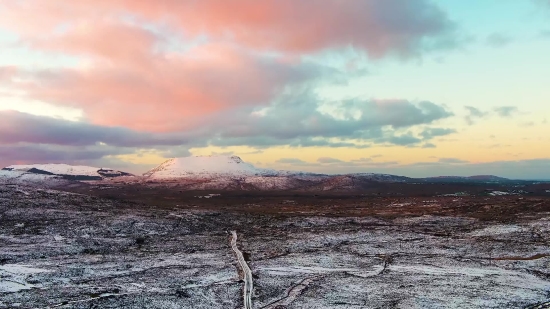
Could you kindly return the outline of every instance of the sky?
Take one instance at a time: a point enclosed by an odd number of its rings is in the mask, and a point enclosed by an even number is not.
[[[170,158],[197,155],[236,155],[258,167],[328,173],[375,172],[419,177],[439,175],[469,175],[488,174],[521,179],[550,179],[550,0],[233,0],[169,0],[147,1],[117,0],[5,0],[0,3],[0,166],[35,163],[63,163],[115,168],[140,174]]]

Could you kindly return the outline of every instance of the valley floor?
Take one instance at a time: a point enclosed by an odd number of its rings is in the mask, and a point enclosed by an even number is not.
[[[181,201],[157,205],[71,193],[14,186],[0,186],[0,308],[243,308],[243,273],[231,244],[231,231],[237,231],[237,244],[252,272],[253,285],[252,308],[523,308],[550,300],[550,203],[548,199],[520,200],[516,197],[490,197],[481,202],[453,197],[435,200],[418,198],[380,199],[372,201],[363,209],[353,201],[332,199],[318,204],[302,205],[291,196],[270,198],[266,205],[256,198],[246,205],[246,198],[238,199],[239,207],[219,196],[214,196],[210,205],[195,196],[188,196],[186,205]],[[521,206],[521,211],[509,210]]]

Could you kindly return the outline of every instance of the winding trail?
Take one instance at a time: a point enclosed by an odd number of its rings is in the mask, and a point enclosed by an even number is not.
[[[252,309],[252,300],[251,300],[253,288],[253,281],[252,274],[251,270],[247,264],[242,253],[237,246],[237,235],[236,231],[231,231],[232,237],[231,242],[231,246],[237,257],[240,266],[243,272],[243,276],[244,284],[243,289],[244,309]]]

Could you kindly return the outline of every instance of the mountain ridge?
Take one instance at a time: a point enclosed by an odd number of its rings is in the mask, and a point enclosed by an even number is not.
[[[109,178],[125,176],[133,176],[132,174],[111,169],[107,169],[80,165],[56,164],[29,164],[27,165],[10,165],[1,169],[5,171],[16,171],[36,174],[40,174],[54,176],[59,176],[65,179],[72,180],[101,180],[105,178]]]
[[[75,166],[64,164],[43,164],[13,165],[3,168],[3,179],[18,179],[22,177],[31,179],[36,183],[41,181],[45,182],[60,179],[71,181],[90,181],[100,183],[117,183],[121,184],[140,183],[149,184],[155,186],[174,186],[184,190],[238,190],[249,191],[286,190],[317,191],[358,191],[370,189],[388,183],[439,183],[466,182],[503,183],[513,181],[508,179],[491,175],[457,176],[441,176],[421,178],[414,178],[389,174],[375,173],[322,174],[297,171],[289,171],[258,168],[236,156],[192,156],[194,157],[171,158],[141,175],[134,175],[116,170],[86,166]]]

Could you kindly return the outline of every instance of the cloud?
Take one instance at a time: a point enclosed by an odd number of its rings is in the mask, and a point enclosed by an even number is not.
[[[425,139],[428,140],[433,138],[436,137],[449,135],[458,132],[454,129],[448,128],[428,128],[424,130],[419,134]]]
[[[372,156],[368,158],[363,158],[355,159],[351,160],[351,162],[358,163],[368,163],[373,162],[373,161],[372,157],[373,158],[376,156]]]
[[[454,164],[469,163],[469,161],[467,161],[455,158],[440,158],[438,161],[438,162],[443,163]]]
[[[365,158],[353,159],[349,161],[345,161],[337,158],[327,157],[320,157],[313,163],[308,162],[295,158],[283,158],[275,161],[275,164],[280,164],[284,168],[288,168],[288,166],[295,166],[294,170],[299,170],[320,173],[336,174],[364,172],[371,168],[379,168],[395,166],[400,163],[397,161],[374,161],[370,158]]]
[[[423,140],[410,134],[402,134],[404,135],[394,136],[384,137],[377,140],[377,141],[382,142],[386,142],[395,145],[399,145],[403,146],[414,145],[419,143]]]
[[[491,148],[500,148],[509,147],[512,145],[508,144],[502,144],[498,143],[496,144],[492,144],[486,147]]]
[[[408,129],[421,125],[426,126],[436,121],[450,117],[452,113],[442,106],[431,102],[412,102],[404,100],[369,100],[357,99],[322,103],[331,107],[331,111],[322,111],[318,97],[307,91],[302,93],[291,93],[266,107],[244,107],[225,112],[198,118],[196,122],[187,125],[185,130],[162,133],[153,133],[115,126],[104,126],[83,122],[76,122],[44,116],[38,116],[12,111],[0,111],[0,115],[4,120],[0,125],[0,143],[8,144],[21,142],[77,146],[103,144],[121,147],[145,147],[161,149],[168,147],[182,147],[183,154],[177,153],[179,148],[164,150],[168,156],[186,155],[190,147],[219,146],[249,146],[257,148],[285,145],[292,147],[345,147],[368,148],[375,144],[413,146],[429,140],[434,137],[452,133],[453,129],[424,127],[420,136],[414,136]]]
[[[327,157],[321,157],[317,159],[317,162],[323,164],[341,163],[344,161],[338,159]]]
[[[330,48],[347,46],[351,43],[354,48],[363,50],[372,57],[381,57],[389,53],[412,54],[438,47],[447,47],[456,44],[456,26],[440,8],[428,0],[345,1],[331,0],[323,1],[322,5],[310,0],[297,2],[290,0],[238,0],[230,2],[212,0],[192,1],[173,0],[140,2],[129,0],[101,0],[90,2],[68,2],[61,0],[33,0],[3,6],[5,13],[4,26],[12,28],[28,37],[42,37],[63,27],[68,33],[75,28],[84,33],[86,24],[101,28],[100,24],[132,20],[165,28],[172,32],[183,33],[190,38],[204,36],[217,41],[231,41],[251,49],[262,50],[275,50],[288,53],[309,53]],[[28,22],[28,11],[40,12],[32,22]],[[107,38],[107,42],[117,42]]]
[[[109,127],[99,126],[83,122],[76,122],[49,117],[32,115],[15,111],[0,111],[0,118],[3,120],[0,123],[0,144],[29,143],[62,145],[65,146],[84,146],[95,145],[101,143],[112,146],[123,147],[148,147],[160,145],[170,145],[174,146],[184,144],[188,142],[185,137],[175,134],[157,134],[145,132],[141,132],[121,127]]]
[[[308,163],[300,159],[294,158],[282,158],[278,160],[277,159],[276,163],[284,164],[301,165],[308,164]]]
[[[227,151],[229,152],[212,152],[211,155],[216,156],[231,156],[235,155],[235,153],[231,151]]]
[[[493,108],[492,112],[486,112],[474,107],[470,106],[464,106],[468,112],[468,114],[465,118],[466,122],[470,125],[474,124],[476,119],[481,119],[490,116],[494,115],[507,118],[512,116],[515,114],[519,113],[519,109],[514,106],[501,106]]]
[[[443,105],[427,101],[412,102],[405,100],[364,99],[360,98],[328,102],[315,94],[316,87],[327,81],[345,82],[350,76],[346,72],[305,59],[317,53],[352,48],[359,59],[374,59],[394,55],[412,57],[437,48],[453,47],[457,43],[456,26],[438,6],[427,0],[348,1],[328,0],[319,5],[311,1],[271,0],[262,1],[238,0],[231,3],[210,0],[198,1],[167,0],[158,2],[139,2],[127,0],[97,1],[32,0],[0,5],[3,15],[0,26],[17,35],[19,45],[33,51],[59,57],[71,57],[79,64],[48,68],[0,67],[0,87],[10,88],[22,99],[81,110],[87,122],[70,122],[19,114],[4,114],[10,119],[0,127],[0,143],[27,142],[77,146],[104,143],[121,147],[156,147],[168,154],[187,154],[190,147],[210,145],[221,146],[248,145],[259,149],[285,144],[294,147],[344,147],[367,148],[375,144],[412,146],[432,137],[416,136],[407,130],[418,125],[428,125],[453,115]],[[165,150],[164,146],[182,146],[173,151]],[[29,12],[35,17],[29,22]]]
[[[389,126],[400,128],[433,122],[454,115],[443,106],[429,101],[411,102],[405,100],[359,99],[325,102],[310,91],[303,93],[299,89],[304,87],[315,78],[325,76],[322,68],[304,63],[297,65],[279,64],[276,59],[255,56],[240,58],[242,54],[236,54],[234,61],[223,64],[221,58],[206,56],[199,60],[156,63],[149,73],[112,70],[100,68],[89,69],[86,73],[68,69],[27,73],[25,82],[9,85],[24,92],[27,98],[62,105],[67,105],[83,109],[86,116],[93,124],[107,126],[122,126],[139,131],[174,132],[193,129],[217,117],[224,118],[231,114],[235,122],[223,135],[230,136],[248,130],[246,123],[261,120],[260,126],[273,125],[280,126],[281,119],[273,116],[281,115],[294,120],[285,130],[295,130],[296,125],[311,131],[318,129],[330,134],[329,125],[348,123],[350,129],[363,125],[368,127]],[[268,116],[256,117],[252,112],[258,113],[258,109],[264,109]],[[327,124],[303,123],[308,121],[318,122],[326,119]],[[330,108],[332,112],[322,111],[321,103]],[[298,115],[310,118],[296,119]],[[166,68],[158,71],[157,65]],[[166,77],[159,80],[158,75]],[[331,113],[339,117],[330,117]]]
[[[262,1],[240,0],[229,3],[214,0],[194,1],[169,0],[138,3],[130,0],[94,1],[31,0],[0,5],[5,17],[0,24],[18,35],[20,44],[34,51],[74,57],[85,64],[74,67],[20,72],[16,78],[25,82],[5,85],[23,93],[25,98],[81,109],[92,124],[108,126],[122,126],[136,130],[163,132],[182,130],[194,125],[200,117],[247,106],[267,106],[289,86],[339,75],[334,70],[300,60],[302,55],[312,54],[331,49],[353,48],[374,58],[383,57],[390,54],[411,55],[454,43],[455,24],[432,2],[427,0],[350,1],[328,0],[317,6],[312,1],[270,0]],[[35,12],[32,22],[28,21],[29,12]],[[12,74],[3,69],[0,76]]]
[[[180,146],[176,147],[173,146],[169,147],[160,147],[156,149],[162,151],[160,152],[163,156],[167,158],[182,157],[187,157],[192,155],[190,151],[188,146]],[[214,153],[212,153],[212,155],[217,155]]]
[[[354,142],[350,142],[332,141],[328,139],[320,137],[302,137],[294,139],[288,141],[288,145],[292,147],[323,147],[340,148],[344,148],[348,147],[361,149],[368,148],[372,147],[372,144],[365,144],[361,143],[361,144]],[[276,140],[272,140],[276,143],[279,142]],[[280,142],[285,140],[279,140]]]
[[[18,70],[17,67],[13,66],[0,66],[0,82],[9,80],[15,76],[16,76]]]
[[[66,26],[64,31],[53,34],[27,38],[25,42],[33,49],[72,55],[90,58],[94,60],[99,61],[104,65],[115,65],[118,67],[137,67],[148,64],[151,59],[155,58],[155,47],[162,42],[164,38],[158,34],[144,27],[126,22],[122,21],[106,20],[108,21],[90,22],[84,22],[76,24],[72,26]]]
[[[468,111],[470,116],[477,117],[483,117],[487,115],[488,114],[487,112],[483,112],[480,110],[474,107],[470,106],[465,106],[465,107]]]
[[[193,125],[189,125],[185,131],[156,135],[164,137],[176,137],[188,146],[204,146],[209,145],[222,147],[231,146],[249,146],[257,148],[266,148],[274,146],[287,145],[291,147],[345,147],[368,148],[376,144],[411,146],[421,141],[422,137],[416,137],[406,130],[419,125],[428,125],[436,121],[450,117],[452,113],[442,106],[431,102],[412,102],[404,100],[369,100],[357,99],[341,101],[325,101],[308,91],[302,92],[291,91],[290,93],[278,99],[266,107],[244,107],[199,118]],[[331,111],[322,110],[327,105],[331,107]],[[440,130],[436,128],[431,134],[435,135]]]
[[[496,48],[505,46],[511,43],[512,42],[512,38],[503,34],[497,33],[493,33],[486,37],[486,43],[491,46]]]
[[[398,131],[418,125],[427,124],[450,117],[452,113],[442,106],[431,102],[412,102],[404,100],[367,100],[357,99],[331,102],[325,105],[330,106],[331,111],[323,111],[319,103],[320,99],[309,92],[288,95],[281,98],[268,107],[261,110],[245,110],[226,115],[224,119],[219,119],[207,122],[217,124],[209,126],[220,140],[249,139],[254,144],[261,141],[266,144],[271,144],[279,141],[283,144],[291,144],[294,140],[297,144],[308,143],[312,145],[319,145],[328,146],[332,144],[339,146],[347,146],[354,141],[403,144],[415,143],[421,139],[408,135],[397,135]],[[345,140],[337,141],[326,141],[332,138],[339,138]],[[257,137],[262,137],[262,140],[252,140]],[[343,142],[348,144],[338,145]],[[324,140],[312,138],[324,138]]]
[[[500,106],[502,107],[497,107],[493,110],[497,113],[498,116],[503,117],[510,117],[515,114],[519,112],[518,108],[514,106]]]
[[[541,5],[546,6],[546,8],[550,8],[550,0],[532,0],[539,4],[543,4]]]
[[[468,112],[468,114],[465,118],[466,122],[470,125],[474,124],[476,118],[477,119],[486,117],[489,113],[488,112],[484,112],[472,106],[465,106],[465,108]]]
[[[87,162],[103,158],[106,156],[128,153],[125,149],[112,147],[103,147],[95,146],[81,147],[59,146],[23,143],[15,145],[0,145],[0,154],[1,162],[7,165],[15,162],[50,163],[69,163]]]
[[[94,124],[110,126],[124,126],[132,129],[154,131],[171,131],[185,129],[194,123],[200,117],[245,106],[267,105],[286,85],[308,81],[323,76],[321,69],[315,65],[284,63],[271,57],[252,54],[227,45],[219,46],[209,45],[194,49],[185,55],[175,55],[168,58],[154,58],[140,63],[135,67],[125,67],[118,63],[114,66],[104,65],[93,66],[85,71],[74,69],[62,69],[32,72],[27,72],[18,77],[26,82],[8,85],[24,93],[26,98],[63,106],[68,106],[82,109],[89,120]]]
[[[102,145],[86,146],[71,146],[43,144],[17,143],[19,144],[0,145],[0,169],[9,165],[16,164],[64,163],[62,164],[83,165],[99,167],[112,168],[136,174],[141,174],[150,169],[157,166],[160,162],[149,164],[134,163],[122,160],[117,156],[133,154],[139,156],[143,152],[133,148],[114,147]]]

